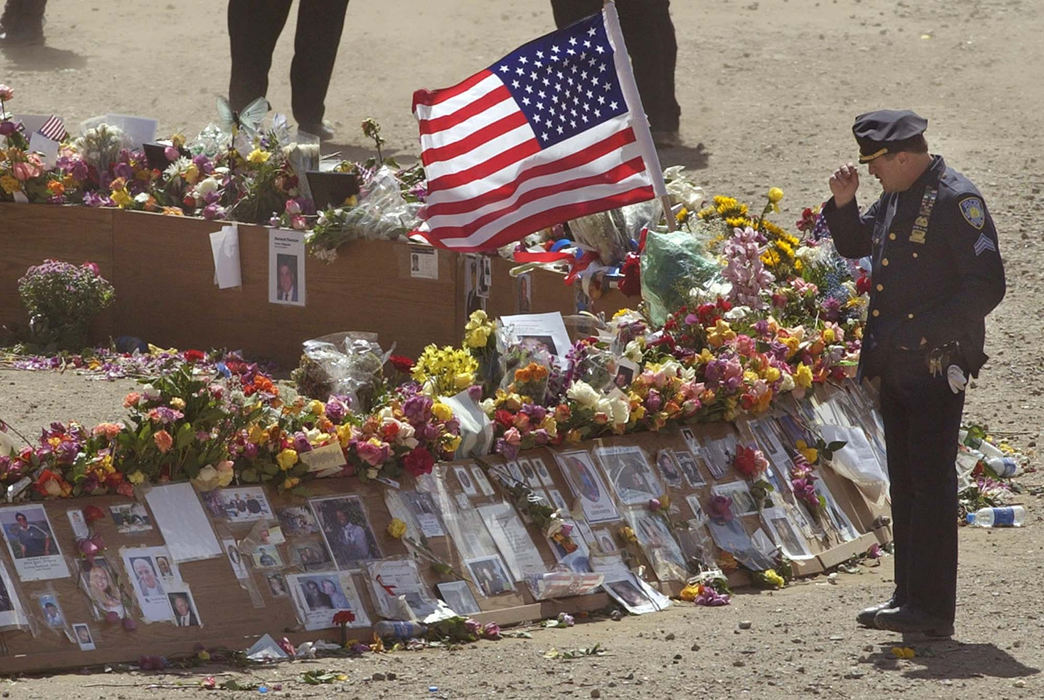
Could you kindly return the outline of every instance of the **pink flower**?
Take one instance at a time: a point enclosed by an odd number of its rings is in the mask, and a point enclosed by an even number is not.
[[[42,169],[28,162],[17,162],[12,167],[12,175],[18,180],[23,182],[41,175]]]
[[[505,431],[502,439],[508,444],[516,446],[520,444],[521,440],[521,436],[519,432],[516,428],[512,427]]]
[[[390,455],[390,450],[388,445],[375,439],[372,439],[364,442],[355,442],[356,451],[360,459],[370,466],[377,467],[384,463]]]
[[[501,638],[501,631],[499,626],[493,622],[489,622],[484,625],[482,629],[482,636],[487,639],[498,640]]]
[[[14,93],[12,88],[5,84],[0,84],[0,100],[6,101],[10,101],[13,97]]]

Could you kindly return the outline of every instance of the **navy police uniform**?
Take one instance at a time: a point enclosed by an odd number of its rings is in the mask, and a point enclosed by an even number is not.
[[[896,551],[894,605],[908,605],[941,621],[952,623],[955,614],[958,510],[955,462],[965,392],[952,392],[945,375],[950,364],[975,377],[984,362],[984,317],[1004,298],[1005,278],[993,221],[976,186],[936,155],[920,178],[904,192],[885,192],[861,215],[855,200],[838,208],[832,198],[823,209],[838,252],[848,258],[871,258],[871,293],[859,367],[860,376],[881,379],[880,400],[885,432]],[[860,162],[904,150],[911,139],[920,139],[928,122],[912,112],[884,110],[858,116],[853,130],[861,151]]]

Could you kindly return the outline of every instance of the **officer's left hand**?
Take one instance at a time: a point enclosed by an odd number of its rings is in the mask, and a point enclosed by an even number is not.
[[[951,390],[955,395],[964,390],[967,383],[967,379],[962,369],[956,365],[952,364],[948,366],[946,376]]]

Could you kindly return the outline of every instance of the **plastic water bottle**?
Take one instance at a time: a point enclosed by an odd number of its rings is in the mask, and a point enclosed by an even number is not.
[[[968,513],[966,517],[967,522],[971,525],[988,528],[995,527],[1020,527],[1025,519],[1025,510],[1022,506],[1016,505],[1014,506],[983,508],[973,513]]]
[[[959,434],[959,439],[963,444],[980,452],[988,459],[993,458],[1003,458],[1005,455],[999,448],[987,441],[976,438],[968,434],[967,431],[961,430]]]
[[[374,626],[374,630],[377,635],[382,638],[395,638],[404,640],[423,636],[426,632],[427,628],[424,624],[414,621],[393,621],[383,620],[377,622]]]
[[[988,457],[986,460],[986,465],[990,470],[1000,478],[1009,478],[1015,476],[1020,468],[1018,464],[1012,457]]]

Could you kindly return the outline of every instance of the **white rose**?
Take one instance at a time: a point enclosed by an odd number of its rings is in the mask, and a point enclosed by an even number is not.
[[[584,407],[592,407],[599,401],[600,395],[595,389],[585,382],[581,381],[576,381],[567,389],[567,397],[576,401]]]

